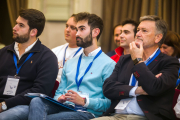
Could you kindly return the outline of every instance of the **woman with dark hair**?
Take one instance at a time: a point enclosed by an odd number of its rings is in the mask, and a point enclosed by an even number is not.
[[[170,31],[168,31],[164,41],[163,44],[162,44],[160,49],[162,53],[166,54],[170,56],[172,56],[178,58],[178,59],[180,63],[180,37],[177,33]],[[178,72],[179,77],[176,84],[177,88],[180,89],[180,84],[179,86],[180,80],[180,68],[179,70],[179,74]]]

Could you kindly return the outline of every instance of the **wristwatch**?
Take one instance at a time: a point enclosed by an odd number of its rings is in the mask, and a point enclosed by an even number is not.
[[[6,104],[4,103],[6,102],[3,102],[1,103],[2,107],[1,105],[3,111],[5,111],[7,108]]]
[[[86,104],[87,100],[85,96],[84,101],[85,105]]]
[[[133,60],[134,65],[137,65],[135,64],[139,63],[139,61],[142,61],[142,58],[137,58]]]

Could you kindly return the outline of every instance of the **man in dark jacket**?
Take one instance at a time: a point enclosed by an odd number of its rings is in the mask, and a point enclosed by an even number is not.
[[[16,21],[16,24],[13,29],[13,38],[15,42],[8,46],[7,46],[0,50],[0,119],[2,120],[11,119],[15,120],[18,115],[18,112],[26,109],[22,109],[24,105],[28,106],[31,100],[29,97],[23,96],[27,93],[43,93],[51,96],[51,92],[54,86],[58,71],[58,66],[57,59],[53,52],[45,46],[41,44],[40,40],[37,38],[42,32],[44,28],[45,22],[45,18],[43,13],[37,10],[33,9],[27,9],[25,10],[20,10],[20,14]],[[22,106],[21,110],[17,108],[21,105]]]
[[[165,22],[156,16],[152,16],[144,16],[140,18],[140,23],[137,29],[136,37],[134,42],[130,43],[130,55],[126,55],[122,56],[115,67],[113,72],[110,77],[105,80],[103,87],[103,92],[105,96],[111,100],[111,105],[109,109],[104,114],[106,117],[97,118],[97,120],[115,120],[113,119],[122,120],[174,120],[174,116],[172,108],[173,94],[174,96],[176,82],[178,77],[178,72],[179,64],[177,59],[166,55],[161,53],[159,49],[159,46],[163,41],[167,31],[167,26]],[[115,113],[113,116],[111,113]],[[112,115],[112,116],[107,116],[108,115]]]

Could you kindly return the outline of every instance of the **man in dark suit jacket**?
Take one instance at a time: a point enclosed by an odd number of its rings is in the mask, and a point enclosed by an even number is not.
[[[167,31],[167,26],[165,22],[161,20],[156,16],[152,16],[144,16],[140,18],[140,23],[137,30],[136,38],[134,42],[130,43],[130,55],[121,56],[111,76],[107,78],[103,86],[103,90],[104,94],[107,98],[111,99],[111,105],[109,109],[104,113],[105,117],[96,118],[99,120],[114,120],[115,118],[119,120],[170,120],[174,120],[174,116],[172,108],[172,104],[176,81],[178,77],[178,72],[179,64],[177,58],[170,57],[164,54],[160,53],[159,46],[163,41]],[[112,116],[106,116],[110,114]],[[110,113],[115,113],[113,115]]]

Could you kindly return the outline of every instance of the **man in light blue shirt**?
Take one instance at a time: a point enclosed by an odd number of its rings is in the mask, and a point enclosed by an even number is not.
[[[56,92],[54,99],[62,103],[74,106],[72,107],[78,112],[68,111],[45,100],[40,98],[34,98],[30,105],[29,120],[56,119],[68,119],[66,120],[73,119],[78,119],[88,120],[97,117],[101,116],[103,112],[104,112],[109,108],[111,101],[104,96],[102,90],[102,86],[106,78],[110,76],[115,66],[115,62],[105,54],[97,44],[97,40],[98,40],[102,32],[103,28],[103,22],[101,18],[94,14],[84,13],[78,13],[76,16],[77,26],[76,24],[77,31],[76,36],[76,40],[77,46],[85,48],[83,52],[80,56],[76,56],[66,62],[62,73],[61,82]]]

